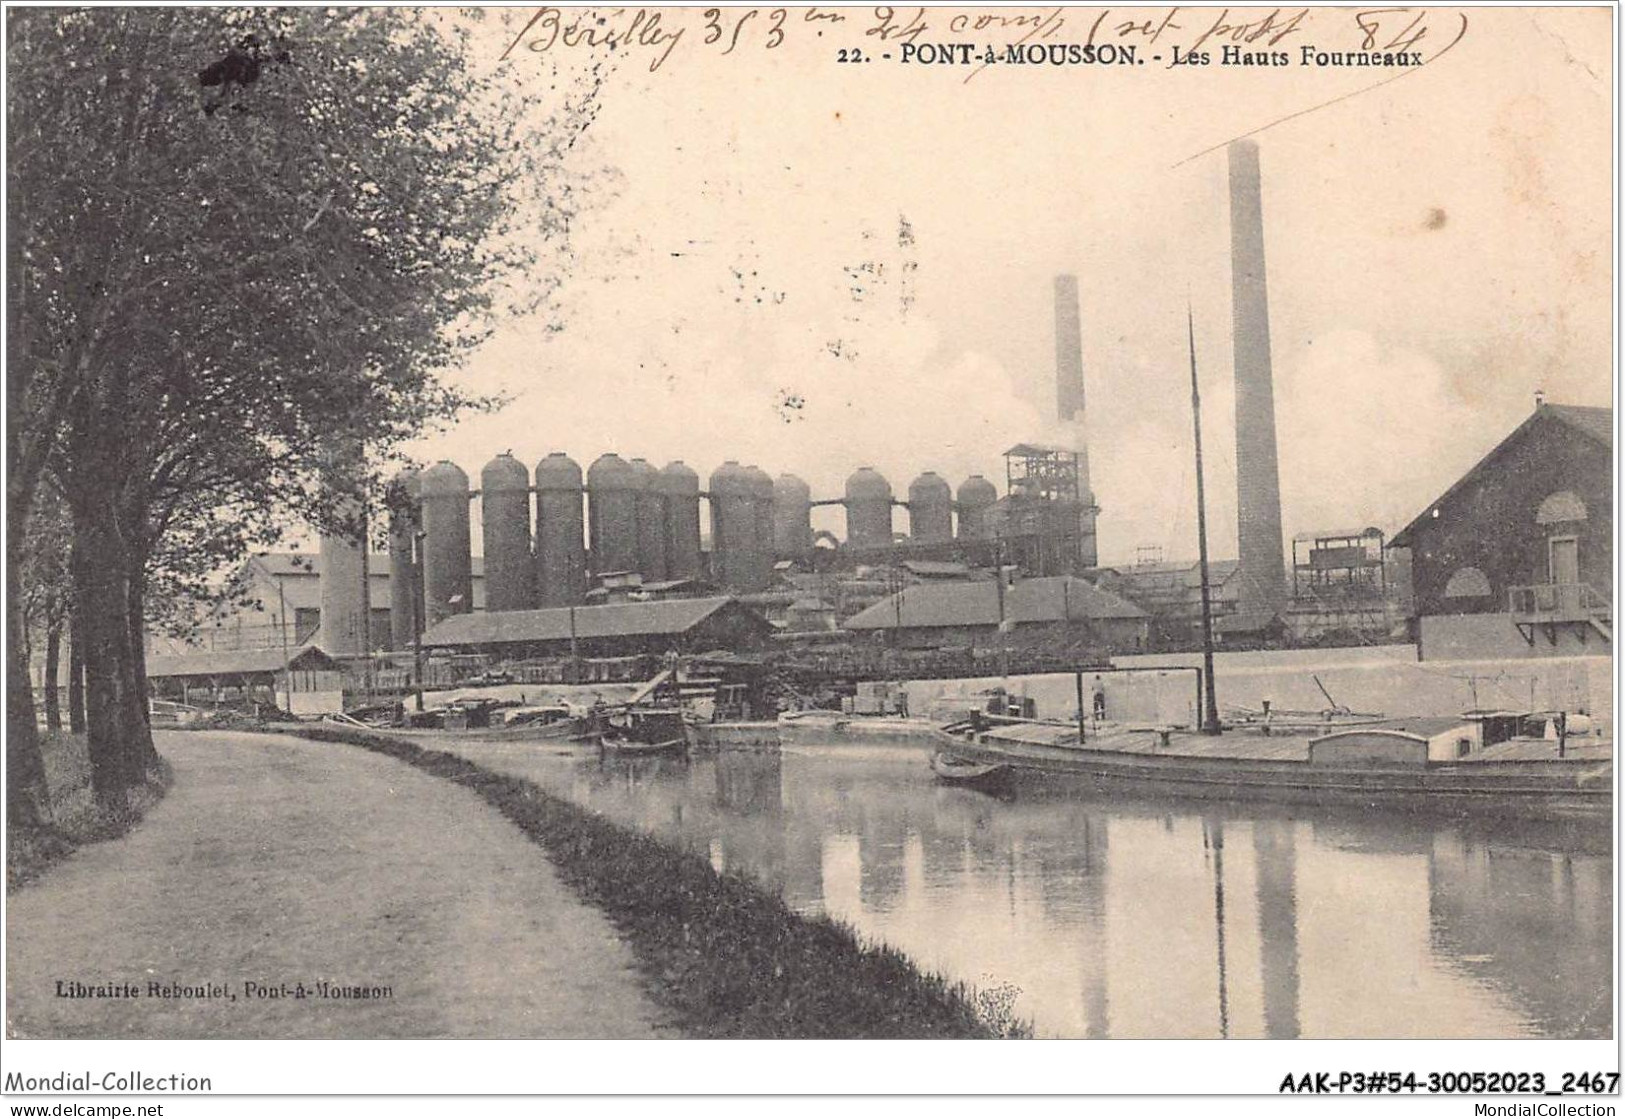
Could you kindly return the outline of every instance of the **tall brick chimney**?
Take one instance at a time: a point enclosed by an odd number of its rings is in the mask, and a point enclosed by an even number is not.
[[[1080,518],[1079,564],[1085,568],[1097,566],[1096,508],[1091,488],[1085,416],[1084,381],[1081,348],[1081,330],[1077,278],[1069,274],[1057,275],[1054,281],[1058,418],[1070,433],[1070,446],[1078,454]]]
[[[1240,610],[1245,613],[1280,613],[1287,605],[1271,361],[1258,146],[1251,140],[1237,140],[1228,146],[1232,260],[1234,369],[1237,449]]]

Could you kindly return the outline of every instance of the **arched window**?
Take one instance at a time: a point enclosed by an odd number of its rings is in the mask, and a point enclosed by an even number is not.
[[[1444,595],[1448,598],[1467,598],[1486,597],[1490,595],[1491,589],[1487,578],[1483,572],[1475,567],[1467,566],[1458,569],[1452,574],[1445,588]]]
[[[1537,511],[1535,519],[1537,524],[1546,525],[1570,522],[1583,521],[1587,519],[1587,510],[1582,500],[1573,491],[1558,491],[1547,496],[1541,503]]]

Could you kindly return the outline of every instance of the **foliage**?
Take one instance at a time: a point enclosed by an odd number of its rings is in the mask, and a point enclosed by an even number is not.
[[[471,69],[459,35],[432,14],[394,9],[150,9],[23,10],[11,14],[9,186],[23,265],[14,283],[34,415],[64,418],[77,453],[59,464],[68,477],[127,478],[149,487],[158,535],[188,503],[193,517],[205,502],[263,521],[273,503],[332,522],[343,503],[315,483],[334,442],[384,452],[428,423],[448,420],[473,400],[434,378],[484,341],[499,310],[532,305],[545,242],[565,221],[547,191],[558,184],[557,146],[539,141],[538,105],[522,91]],[[238,56],[253,68],[210,87],[198,80]]]
[[[272,539],[291,515],[354,536],[374,476],[403,440],[482,402],[440,379],[480,346],[504,311],[536,309],[557,270],[543,250],[566,228],[573,206],[558,201],[566,154],[590,115],[590,100],[540,96],[473,62],[467,23],[434,10],[387,8],[172,8],[8,9],[8,531],[18,541],[46,474],[55,479],[73,518],[77,616],[100,628],[86,635],[92,769],[109,781],[140,779],[113,755],[149,749],[139,633],[149,612],[166,617],[230,557]],[[8,729],[31,737],[26,690],[8,698]]]

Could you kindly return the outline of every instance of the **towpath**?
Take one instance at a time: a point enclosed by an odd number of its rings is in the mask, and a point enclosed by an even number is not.
[[[87,846],[7,901],[7,1034],[14,1037],[203,1038],[634,1038],[669,1035],[609,922],[562,883],[541,849],[470,791],[365,750],[280,736],[221,732],[162,733],[158,746],[175,771],[175,786],[136,829],[120,840]],[[76,983],[88,988],[134,986],[136,997],[63,997]],[[335,998],[321,994],[321,982],[371,990],[381,998]],[[149,984],[218,991],[168,996]]]

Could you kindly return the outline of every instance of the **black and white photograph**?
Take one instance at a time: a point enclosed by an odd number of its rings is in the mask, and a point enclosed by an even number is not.
[[[257,1094],[839,1093],[1438,1097],[1549,1109],[1480,1114],[1605,1116],[1618,1098],[1613,625],[1617,10],[1613,7],[273,7],[5,6],[6,590],[4,1093],[10,1102],[208,1103]]]

